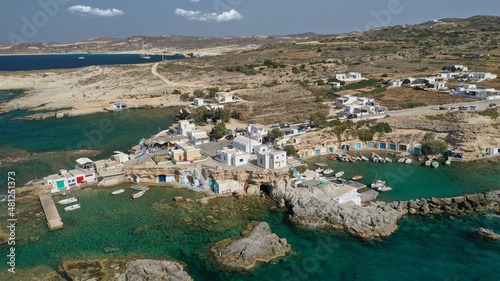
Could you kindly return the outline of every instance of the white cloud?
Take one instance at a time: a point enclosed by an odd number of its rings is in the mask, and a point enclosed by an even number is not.
[[[78,14],[83,15],[87,15],[101,17],[112,17],[121,15],[125,14],[122,10],[116,9],[115,8],[109,9],[104,10],[99,8],[95,8],[88,6],[79,5],[75,5],[67,9],[69,12]]]
[[[188,20],[203,21],[208,21],[225,22],[235,20],[240,20],[244,18],[240,13],[233,9],[229,11],[224,12],[220,14],[214,13],[207,13],[203,14],[199,11],[192,11],[186,10],[179,8],[175,9],[175,14],[183,17]]]

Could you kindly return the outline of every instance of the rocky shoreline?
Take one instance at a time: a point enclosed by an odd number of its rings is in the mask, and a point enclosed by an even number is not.
[[[287,242],[286,238],[280,238],[272,232],[268,223],[264,222],[253,222],[248,225],[246,230],[242,234],[242,238],[235,240],[235,238],[229,238],[218,242],[210,249],[216,260],[221,266],[230,271],[248,271],[254,268],[258,263],[262,262],[266,263],[277,258],[285,256],[288,251],[292,248]]]

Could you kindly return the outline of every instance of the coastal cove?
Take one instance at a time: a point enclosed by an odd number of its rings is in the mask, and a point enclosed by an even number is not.
[[[60,69],[64,69],[77,68],[95,65],[135,64],[140,63],[146,63],[162,61],[162,55],[152,55],[150,60],[142,60],[139,54],[51,54],[49,55],[4,55],[0,56],[0,71],[24,71],[37,70]],[[171,60],[184,59],[184,56],[174,56],[170,55],[165,57],[165,60]]]
[[[48,265],[55,269],[65,258],[82,259],[124,255],[133,253],[145,258],[171,258],[187,264],[189,274],[196,280],[302,280],[407,280],[438,279],[468,280],[477,279],[494,280],[500,272],[496,266],[500,261],[500,244],[494,241],[488,242],[477,236],[476,232],[479,227],[489,228],[498,233],[500,229],[500,216],[489,213],[452,217],[405,217],[398,224],[400,229],[387,239],[359,240],[337,231],[311,230],[289,223],[286,209],[275,209],[275,203],[271,199],[249,196],[239,199],[228,197],[211,200],[209,205],[202,207],[195,203],[173,201],[174,196],[197,199],[201,194],[187,190],[164,187],[154,187],[140,200],[130,200],[129,183],[114,188],[104,189],[85,189],[74,193],[83,205],[82,209],[74,212],[61,212],[65,225],[64,229],[49,233],[43,218],[36,215],[40,210],[36,204],[29,206],[26,214],[33,212],[29,217],[38,219],[18,223],[21,238],[17,245],[18,270],[28,269],[40,265]],[[266,265],[259,266],[251,273],[227,273],[218,268],[210,258],[209,249],[215,242],[238,235],[249,221],[267,221],[278,237],[285,237],[292,248],[292,252],[283,258]],[[126,188],[124,196],[111,196],[110,192],[119,188]],[[6,265],[2,264],[0,276],[8,278]],[[60,200],[63,196],[57,196],[54,200]],[[1,245],[3,252],[6,245]]]
[[[58,171],[64,168],[71,168],[77,158],[83,155],[74,152],[78,150],[91,150],[90,155],[96,159],[102,159],[108,157],[116,150],[126,151],[138,143],[141,138],[149,137],[160,130],[168,128],[174,121],[173,115],[179,110],[175,107],[158,109],[131,109],[103,114],[57,119],[53,118],[39,121],[27,120],[12,120],[12,119],[30,114],[30,112],[18,111],[0,114],[0,159],[2,163],[0,167],[0,194],[3,194],[6,186],[6,173],[11,170],[16,171],[18,184],[23,184],[35,178],[39,178]],[[9,156],[13,161],[4,158]],[[100,155],[95,157],[95,153]]]

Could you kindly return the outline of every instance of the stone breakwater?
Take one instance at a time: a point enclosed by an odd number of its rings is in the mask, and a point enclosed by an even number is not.
[[[255,222],[249,224],[246,230],[242,233],[243,237],[237,240],[233,238],[226,239],[218,242],[211,248],[217,262],[230,271],[247,271],[253,269],[258,262],[268,262],[279,257],[284,256],[292,249],[285,238],[280,238],[272,232],[268,223],[264,222]]]

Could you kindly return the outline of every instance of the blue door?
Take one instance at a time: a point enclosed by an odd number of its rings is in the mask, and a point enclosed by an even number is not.
[[[396,150],[396,145],[394,144],[390,144],[390,150]]]
[[[159,175],[159,182],[166,182],[166,175]]]
[[[362,148],[362,144],[360,143],[356,143],[355,146],[356,149],[361,149]]]
[[[380,143],[380,149],[386,149],[387,148],[387,144],[385,143]]]
[[[320,150],[316,150],[316,155],[320,155]]]

